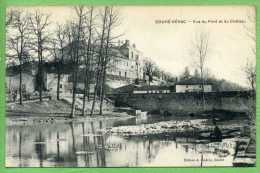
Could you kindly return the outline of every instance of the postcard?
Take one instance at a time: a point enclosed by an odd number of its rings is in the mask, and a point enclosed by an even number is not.
[[[9,6],[6,10],[6,53],[5,66],[6,128],[5,167],[68,167],[184,167],[255,167],[256,163],[256,14],[255,6],[110,6]]]

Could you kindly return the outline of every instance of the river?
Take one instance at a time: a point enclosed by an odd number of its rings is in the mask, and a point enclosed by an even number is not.
[[[71,122],[64,122],[44,123],[46,122],[30,123],[26,122],[22,123],[7,123],[6,148],[6,166],[9,167],[141,167],[152,166],[159,167],[163,166],[172,167],[180,167],[193,166],[198,167],[221,166],[232,166],[233,157],[235,148],[235,144],[234,139],[226,139],[221,142],[209,143],[194,143],[194,139],[190,138],[185,138],[173,136],[159,137],[152,137],[148,136],[142,137],[128,137],[115,134],[107,134],[101,129],[124,125],[136,125],[136,118],[123,119],[108,118],[104,119],[88,119],[83,121]]]

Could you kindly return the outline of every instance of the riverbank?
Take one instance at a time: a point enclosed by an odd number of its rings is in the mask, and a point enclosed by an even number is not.
[[[105,102],[103,105],[103,114],[99,116],[99,102],[97,102],[94,110],[94,114],[90,117],[90,113],[92,102],[86,102],[86,115],[82,117],[82,111],[78,106],[76,109],[74,118],[70,118],[71,105],[68,101],[64,100],[47,100],[40,102],[38,101],[25,103],[21,105],[17,103],[10,103],[6,105],[7,123],[10,124],[35,124],[40,123],[40,124],[44,123],[48,124],[59,123],[80,122],[88,120],[105,119],[123,119],[134,118],[125,112],[114,112],[114,106],[110,103]]]
[[[53,116],[66,116],[70,114],[71,110],[71,105],[68,101],[61,99],[63,100],[47,100],[40,102],[41,101],[30,102],[24,103],[21,105],[17,103],[8,103],[6,107],[6,111],[8,116],[13,116],[11,115],[20,116],[18,115],[25,116],[23,115],[32,116],[46,116],[47,114]],[[104,102],[103,107],[103,113],[106,114],[113,112],[114,106],[110,103]],[[92,103],[92,101],[88,102],[86,102],[86,111],[85,109],[86,114],[89,114],[91,109]],[[75,115],[81,115],[82,113],[82,109],[78,106],[76,105]],[[94,110],[94,114],[98,114],[99,112],[99,103],[97,100]]]
[[[28,125],[26,124],[32,125],[47,124],[45,125],[51,124],[56,125],[54,124],[67,123],[73,123],[89,121],[108,120],[124,120],[133,118],[134,117],[125,113],[116,113],[114,112],[112,113],[105,114],[103,115],[83,116],[77,116],[73,118],[69,118],[69,116],[68,115],[64,116],[59,115],[57,116],[53,115],[29,116],[25,116],[21,115],[17,116],[16,115],[8,116],[6,120],[7,125]]]

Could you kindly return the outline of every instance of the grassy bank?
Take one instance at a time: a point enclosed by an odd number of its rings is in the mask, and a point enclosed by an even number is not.
[[[71,104],[68,102],[64,100],[46,100],[48,101],[44,101],[40,102],[41,101],[23,103],[22,105],[21,105],[17,103],[11,103],[7,104],[6,109],[7,115],[40,115],[49,114],[57,116],[63,116],[71,113]],[[112,112],[114,108],[112,104],[110,103],[104,103],[103,106],[103,110],[104,114],[110,113]],[[91,109],[92,102],[86,102],[86,114],[89,114]],[[99,111],[99,102],[97,102],[94,111],[96,115]],[[78,105],[76,109],[76,114],[82,114],[82,110]]]

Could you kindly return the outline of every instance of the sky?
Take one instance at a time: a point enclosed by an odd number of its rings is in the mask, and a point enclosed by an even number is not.
[[[194,41],[197,35],[202,32],[208,34],[209,38],[209,49],[206,60],[206,67],[211,74],[220,79],[226,79],[244,86],[248,86],[245,75],[242,69],[246,65],[247,61],[255,62],[255,55],[251,52],[256,43],[248,37],[246,28],[251,28],[255,33],[255,23],[248,18],[248,15],[255,16],[255,8],[248,6],[159,6],[122,6],[118,8],[121,18],[121,25],[114,30],[114,34],[123,34],[121,40],[129,39],[131,44],[135,44],[138,50],[143,52],[144,57],[148,57],[154,61],[162,69],[176,76],[181,74],[187,65],[192,73],[197,66],[198,58],[194,54]],[[55,23],[62,23],[74,16],[72,8],[68,7],[38,7],[42,12],[51,14],[51,20]],[[26,8],[20,7],[28,11],[32,11],[36,9],[35,7]],[[164,21],[173,21],[169,23],[161,23]],[[182,23],[176,23],[175,20],[182,21]]]

